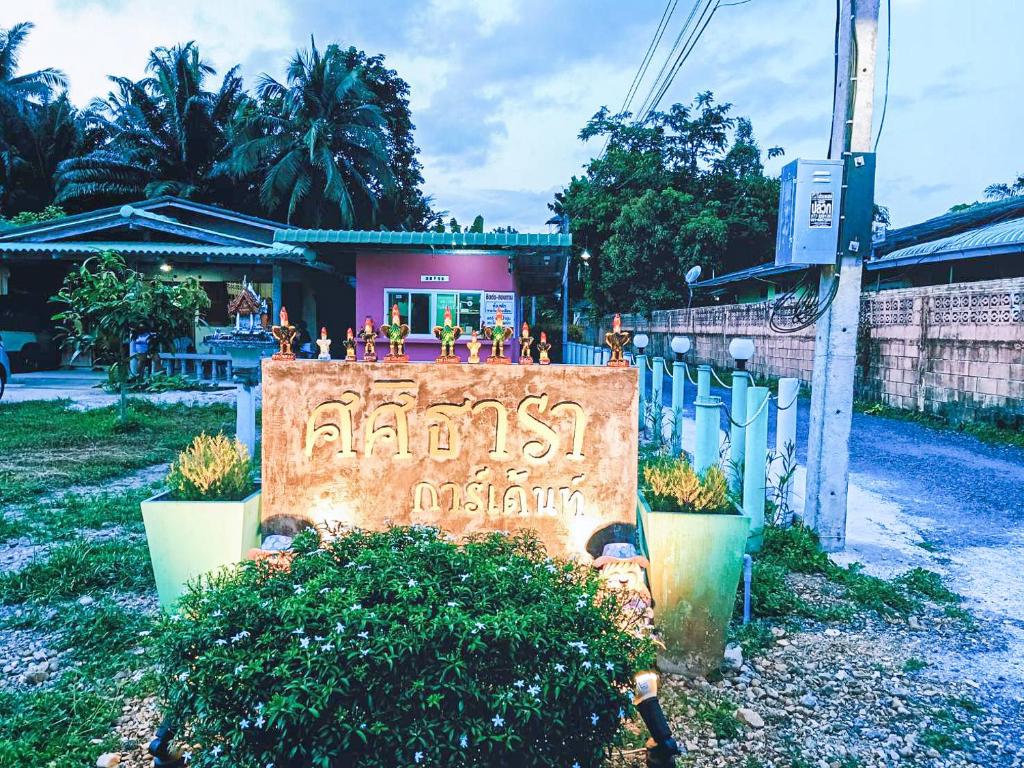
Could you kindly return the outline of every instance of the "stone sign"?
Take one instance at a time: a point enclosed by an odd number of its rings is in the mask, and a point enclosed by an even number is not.
[[[497,530],[533,529],[556,556],[582,556],[612,526],[635,523],[638,413],[638,371],[597,367],[404,364],[263,360],[263,416],[262,515],[265,532],[292,532],[303,521],[377,529],[392,524],[436,525],[458,536]]]

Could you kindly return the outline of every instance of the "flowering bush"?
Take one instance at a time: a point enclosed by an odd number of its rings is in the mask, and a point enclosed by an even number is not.
[[[597,575],[588,568],[552,560],[533,537],[492,535],[458,546],[433,529],[414,527],[375,533],[349,532],[323,544],[312,530],[298,534],[290,572],[252,561],[185,596],[160,635],[167,708],[187,728],[193,765],[291,768],[313,766],[592,766],[601,762],[629,711],[634,673],[654,664],[653,644],[623,628],[614,596],[601,592]]]
[[[712,466],[700,476],[685,458],[661,457],[645,461],[641,469],[641,487],[653,509],[670,512],[707,513],[735,513],[725,476],[720,467]]]
[[[197,436],[172,465],[167,477],[167,484],[174,498],[181,500],[241,500],[253,491],[252,463],[245,445],[222,434],[211,436],[204,433]]]

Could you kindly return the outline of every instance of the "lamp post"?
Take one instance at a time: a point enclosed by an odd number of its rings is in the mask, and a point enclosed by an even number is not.
[[[673,452],[678,455],[682,455],[683,445],[683,438],[682,434],[685,382],[684,355],[691,349],[691,343],[689,338],[685,336],[676,336],[671,339],[670,347],[675,356],[675,364],[673,368],[672,385],[672,398],[671,403],[673,422]]]
[[[641,332],[633,335],[633,344],[637,352],[635,359],[635,363],[638,369],[639,393],[639,422],[641,430],[645,430],[646,420],[644,412],[646,405],[647,358],[644,351],[649,344],[649,338],[647,334]]]
[[[747,392],[750,378],[746,370],[747,361],[753,356],[755,348],[753,341],[749,338],[738,337],[730,340],[729,351],[735,362],[735,369],[732,376],[731,397],[731,407],[732,423],[730,433],[730,464],[732,468],[733,487],[738,489],[741,483],[745,453],[745,430],[743,426],[747,418]]]

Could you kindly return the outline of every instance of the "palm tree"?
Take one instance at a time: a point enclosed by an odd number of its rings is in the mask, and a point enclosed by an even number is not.
[[[338,45],[330,44],[321,55],[313,40],[310,51],[298,51],[287,68],[287,85],[263,74],[256,85],[261,108],[248,110],[242,119],[231,156],[220,171],[237,179],[260,174],[259,197],[265,212],[305,226],[367,226],[376,224],[379,202],[394,193],[395,179],[389,163],[387,121],[363,80],[361,67],[351,65]]]
[[[1004,183],[998,183],[987,186],[984,191],[985,198],[992,200],[1003,200],[1024,195],[1024,174],[1020,174],[1014,182],[1010,184]]]
[[[225,157],[232,117],[248,101],[237,66],[227,71],[217,92],[204,90],[205,80],[216,71],[203,60],[194,42],[169,48],[161,47],[151,52],[147,68],[148,77],[138,81],[111,75],[115,88],[105,99],[92,102],[89,120],[104,133],[105,141],[97,150],[59,164],[56,200],[79,208],[169,194],[211,202],[231,202],[228,180],[211,178],[214,165]]]
[[[16,112],[24,112],[31,103],[47,100],[55,91],[67,89],[67,79],[64,73],[54,68],[47,68],[30,73],[18,74],[18,67],[21,49],[34,26],[31,22],[22,22],[4,30],[0,29],[0,105]]]

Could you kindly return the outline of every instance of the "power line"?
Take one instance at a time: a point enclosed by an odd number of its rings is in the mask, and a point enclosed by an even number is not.
[[[882,137],[882,129],[886,127],[886,109],[889,105],[889,71],[893,58],[893,5],[892,0],[886,0],[886,87],[885,94],[882,98],[882,116],[879,120],[879,132],[874,138],[874,145],[873,152],[879,152],[879,141]]]
[[[629,107],[633,98],[643,79],[670,21],[678,4],[678,0],[669,0],[651,42],[628,90],[619,112],[625,112]]]
[[[687,17],[675,40],[651,85],[637,113],[636,122],[641,122],[648,112],[647,106],[654,93],[659,89],[659,85],[668,70],[670,62],[678,49],[683,38],[689,28],[697,10],[704,0],[695,0]],[[707,0],[709,6],[715,0]]]
[[[687,46],[681,51],[676,61],[644,116],[644,119],[657,108],[675,78],[696,46],[700,38],[718,9],[720,2],[716,2],[714,6],[708,5],[705,12],[710,8],[710,13],[699,28],[695,28],[687,42]],[[703,20],[704,13],[700,16]]]

